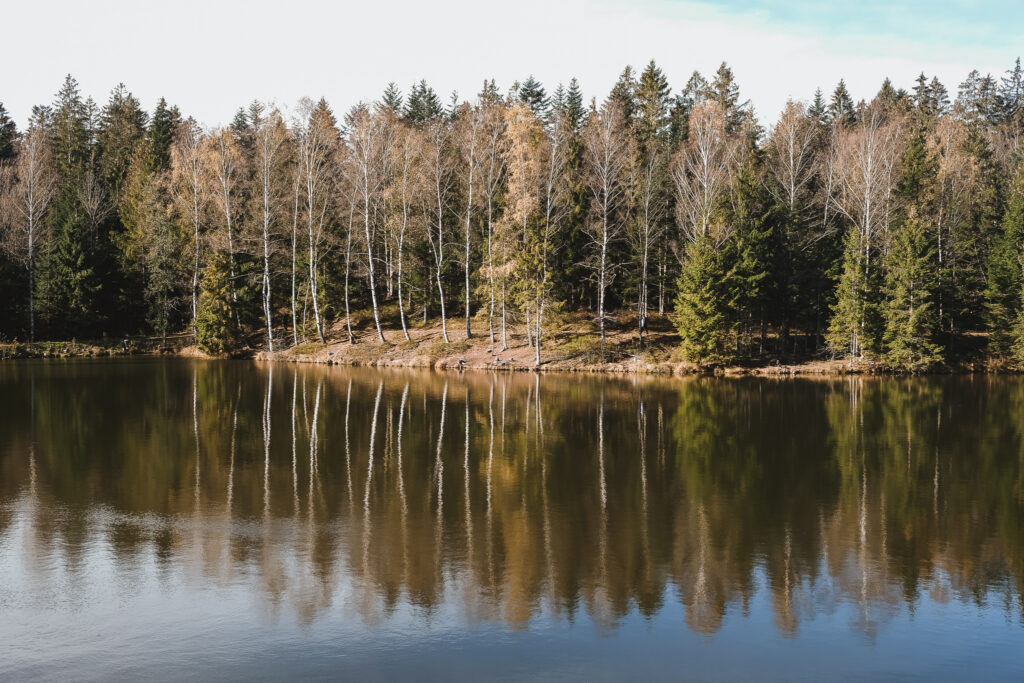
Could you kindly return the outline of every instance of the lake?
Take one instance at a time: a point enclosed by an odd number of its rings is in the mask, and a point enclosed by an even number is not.
[[[118,360],[0,362],[0,680],[579,680],[1023,680],[1024,665],[1024,378],[1006,377],[787,379],[675,379],[415,371],[146,358]]]

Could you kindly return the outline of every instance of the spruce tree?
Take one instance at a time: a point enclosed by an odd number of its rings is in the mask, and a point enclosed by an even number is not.
[[[425,80],[422,80],[412,86],[403,111],[404,119],[414,123],[421,123],[433,120],[444,113],[444,109],[439,98],[434,90],[429,86]]]
[[[722,62],[710,87],[711,97],[721,105],[726,117],[726,131],[730,134],[738,130],[743,122],[750,107],[749,101],[740,101],[739,88],[731,69],[726,63]]]
[[[936,339],[938,328],[938,318],[934,300],[936,264],[936,251],[928,236],[924,223],[912,210],[910,214],[897,229],[893,242],[885,256],[884,308],[883,361],[890,367],[913,371],[925,369],[942,361],[942,350]]]
[[[526,105],[540,120],[546,120],[549,108],[549,99],[543,85],[531,75],[520,85],[518,92],[518,99]]]
[[[1006,210],[1003,215],[1000,232],[994,240],[987,261],[987,283],[985,291],[985,303],[991,348],[998,353],[1007,355],[1015,341],[1015,329],[1021,308],[1020,294],[1024,285],[1021,256],[1024,251],[1024,163],[1018,165]]]
[[[403,99],[401,91],[395,82],[391,80],[388,84],[382,96],[380,106],[382,110],[389,112],[396,116],[401,114],[403,103]]]
[[[2,102],[0,102],[0,162],[13,157],[15,153],[14,143],[16,142],[17,132],[15,122],[10,118]]]
[[[841,79],[834,90],[831,101],[828,107],[828,117],[830,122],[838,122],[843,125],[850,125],[856,122],[856,114],[853,101],[845,85],[845,81]]]
[[[668,120],[671,102],[671,90],[668,79],[652,59],[642,73],[638,82],[635,95],[637,109],[636,122],[636,132],[639,152],[642,158],[647,152],[657,139],[662,145],[668,141],[664,139],[667,132]]]
[[[176,107],[169,106],[164,98],[160,98],[151,120],[148,132],[148,136],[151,142],[152,166],[153,171],[161,171],[170,168],[170,149],[173,142],[175,132],[181,122],[181,115]]]
[[[841,274],[837,285],[835,302],[832,308],[832,316],[826,338],[827,345],[834,353],[847,357],[852,365],[853,360],[862,358],[870,346],[870,330],[867,323],[867,314],[869,290],[863,256],[863,249],[857,230],[848,230],[845,240]]]
[[[808,108],[807,113],[810,118],[816,121],[821,125],[827,124],[828,110],[821,89],[816,88],[811,104]]]
[[[638,84],[632,67],[627,65],[621,73],[610,91],[608,99],[617,103],[621,109],[625,123],[630,126],[637,114],[637,94]]]
[[[730,274],[724,270],[723,261],[708,237],[702,237],[687,247],[677,288],[676,306],[676,326],[681,338],[681,348],[686,359],[700,366],[723,363],[728,360],[727,343],[731,328],[723,283]]]
[[[236,312],[233,300],[233,288],[231,284],[230,267],[226,253],[217,250],[205,269],[200,289],[199,306],[197,317],[197,341],[199,348],[208,353],[225,353],[236,349],[240,341],[236,320]]]

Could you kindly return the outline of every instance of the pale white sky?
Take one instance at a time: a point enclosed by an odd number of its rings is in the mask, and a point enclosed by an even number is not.
[[[0,100],[22,126],[33,104],[50,102],[68,71],[102,105],[114,85],[123,81],[150,111],[161,94],[206,125],[228,122],[237,108],[256,97],[290,107],[302,96],[325,96],[339,114],[358,100],[376,98],[391,79],[406,92],[411,82],[425,77],[445,100],[454,88],[465,98],[477,92],[484,78],[495,78],[502,90],[532,73],[552,91],[558,83],[577,75],[587,96],[604,96],[626,63],[641,68],[654,57],[669,76],[673,89],[680,89],[695,68],[709,76],[724,59],[732,66],[744,97],[751,99],[761,119],[773,120],[789,97],[808,100],[819,85],[828,94],[842,76],[856,99],[873,95],[886,74],[899,86],[909,88],[918,71],[938,75],[952,93],[971,68],[1000,75],[1013,61],[1022,42],[1015,3],[950,0],[925,3],[917,15],[895,2],[809,3],[804,0],[720,0],[714,3],[670,0],[472,0],[327,2],[323,0],[89,0],[52,0],[48,2],[22,2],[6,7],[4,56],[8,65],[0,76]]]

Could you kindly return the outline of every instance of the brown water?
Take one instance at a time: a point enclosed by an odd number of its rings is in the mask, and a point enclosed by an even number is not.
[[[0,680],[552,679],[823,680],[1023,680],[1024,674],[1024,381],[1018,378],[858,379],[829,381],[671,380],[463,374],[147,359],[143,360],[0,363]]]

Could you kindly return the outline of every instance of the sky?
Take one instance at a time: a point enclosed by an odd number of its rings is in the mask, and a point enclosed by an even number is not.
[[[504,89],[532,74],[549,88],[577,76],[587,97],[603,98],[627,63],[641,69],[652,57],[663,68],[674,90],[681,89],[695,68],[709,77],[723,60],[732,67],[742,93],[765,123],[773,121],[788,99],[809,100],[818,86],[828,94],[842,76],[855,99],[871,98],[887,75],[897,87],[910,88],[919,72],[938,76],[952,93],[972,68],[999,75],[1012,66],[1024,43],[1024,4],[1015,0],[935,0],[832,2],[821,0],[718,0],[714,2],[671,0],[454,0],[331,2],[327,0],[53,0],[14,3],[5,8],[4,68],[0,73],[0,99],[21,127],[26,123],[33,104],[50,102],[68,72],[79,81],[82,92],[103,104],[112,88],[123,81],[149,111],[161,95],[208,127],[229,122],[237,108],[257,97],[291,110],[301,96],[326,97],[338,113],[359,101],[376,99],[390,80],[403,89],[423,77],[446,99],[453,89],[469,100],[488,77]]]

